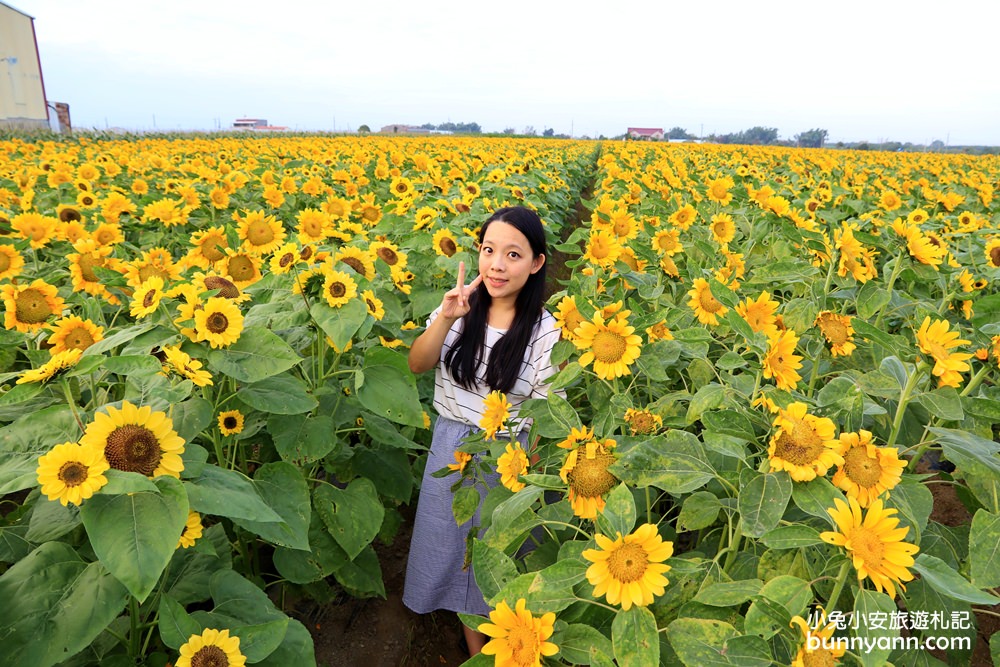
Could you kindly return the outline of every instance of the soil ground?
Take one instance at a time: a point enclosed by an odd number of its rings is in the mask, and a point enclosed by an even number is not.
[[[318,667],[449,667],[461,665],[469,656],[458,646],[463,633],[456,613],[436,612],[424,615],[416,614],[405,607],[401,599],[412,525],[413,509],[403,507],[404,522],[392,545],[377,545],[386,591],[386,599],[357,600],[349,598],[310,611],[298,618],[308,626],[313,636]]]

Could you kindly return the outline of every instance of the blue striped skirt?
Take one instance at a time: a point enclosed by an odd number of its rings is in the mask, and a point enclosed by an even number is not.
[[[470,527],[481,525],[479,508],[471,520],[460,526],[456,525],[452,510],[454,475],[441,478],[432,478],[432,473],[455,462],[454,453],[464,438],[477,428],[439,415],[435,424],[431,446],[420,489],[405,577],[403,603],[414,612],[425,613],[443,609],[467,614],[486,615],[491,611],[475,581],[472,567],[463,568],[466,552],[466,542]],[[499,484],[499,475],[493,474],[486,479],[491,489]],[[527,432],[522,432],[518,437],[523,447],[527,442]],[[487,492],[480,484],[480,508]],[[477,455],[468,465],[472,465],[479,460]]]

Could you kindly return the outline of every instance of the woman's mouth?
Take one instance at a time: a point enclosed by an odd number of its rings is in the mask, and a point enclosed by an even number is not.
[[[487,277],[486,279],[488,283],[491,287],[500,288],[504,286],[508,281],[504,279],[500,279],[492,277]]]

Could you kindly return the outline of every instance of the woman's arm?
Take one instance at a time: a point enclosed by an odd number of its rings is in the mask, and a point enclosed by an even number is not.
[[[410,349],[408,360],[409,367],[413,373],[420,373],[435,368],[440,358],[441,350],[448,332],[455,322],[469,312],[468,300],[482,280],[482,276],[477,276],[467,287],[464,283],[465,277],[464,262],[459,262],[457,286],[447,292],[444,296],[439,314],[422,334],[415,339]]]

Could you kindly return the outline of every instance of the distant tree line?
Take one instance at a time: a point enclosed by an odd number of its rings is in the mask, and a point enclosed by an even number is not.
[[[450,121],[436,125],[432,123],[426,123],[420,126],[421,129],[444,131],[469,134],[480,134],[482,130],[481,126],[477,123],[473,122],[467,123],[462,122],[456,123]]]

